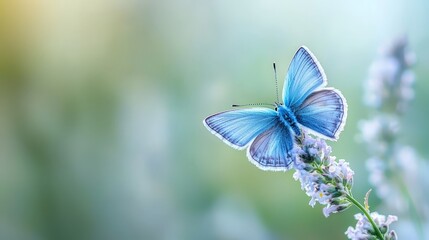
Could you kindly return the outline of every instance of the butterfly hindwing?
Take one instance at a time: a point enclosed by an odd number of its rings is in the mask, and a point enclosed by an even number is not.
[[[266,131],[260,134],[252,143],[248,149],[247,155],[251,162],[260,168],[264,170],[285,171],[289,169],[293,160],[291,151],[294,147],[293,136],[292,136],[289,128],[279,121],[278,123]]]
[[[250,109],[246,109],[234,110],[218,113],[208,117],[203,122],[204,124],[210,131],[232,147],[238,149],[243,149],[254,139],[260,134],[274,126],[277,122],[277,112],[271,109],[265,108],[254,108]]]
[[[325,88],[311,93],[295,111],[297,121],[303,126],[310,130],[310,132],[321,137],[333,140],[337,139],[345,124],[345,120],[347,115],[347,105],[344,97],[338,90],[330,88]]]
[[[304,46],[298,49],[291,62],[286,76],[284,85],[283,90],[283,99],[285,106],[293,108],[300,105],[307,97],[309,95],[318,88],[326,86],[327,80],[323,69],[313,54]]]

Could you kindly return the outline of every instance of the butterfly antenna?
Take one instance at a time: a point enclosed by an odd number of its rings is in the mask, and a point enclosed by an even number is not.
[[[281,102],[279,100],[278,85],[277,74],[276,69],[276,65],[274,61],[273,66],[275,77],[275,81],[276,89],[277,103]]]
[[[255,103],[251,104],[233,104],[232,107],[237,107],[252,106],[275,106],[274,104],[264,103]]]

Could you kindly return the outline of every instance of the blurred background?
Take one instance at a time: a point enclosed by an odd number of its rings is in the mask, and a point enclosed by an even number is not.
[[[267,1],[125,0],[37,0],[2,0],[0,4],[0,239],[345,239],[344,231],[355,222],[353,215],[358,212],[356,208],[324,218],[319,204],[313,210],[308,204],[309,199],[292,178],[293,172],[264,172],[249,163],[244,153],[228,147],[204,128],[202,121],[208,115],[229,109],[232,104],[267,102],[275,102],[275,87],[272,63],[276,61],[280,80],[285,75],[292,56],[301,44],[308,46],[319,59],[328,77],[329,85],[343,91],[349,106],[347,124],[338,142],[332,143],[333,155],[348,160],[355,171],[355,198],[362,199],[370,187],[364,161],[368,157],[364,147],[356,141],[358,121],[369,114],[363,103],[363,86],[371,63],[384,43],[397,36],[406,34],[418,60],[413,69],[416,76],[415,99],[404,118],[403,141],[415,147],[423,157],[428,158],[427,138],[429,131],[427,127],[429,86],[429,55],[428,40],[429,4],[425,1],[338,1],[289,1],[271,0]],[[374,194],[370,203],[375,210],[379,202]]]

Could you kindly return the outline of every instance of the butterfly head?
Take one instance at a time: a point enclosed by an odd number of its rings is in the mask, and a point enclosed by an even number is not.
[[[275,111],[278,111],[279,107],[283,106],[283,103],[277,102],[276,103],[275,101],[274,106]]]

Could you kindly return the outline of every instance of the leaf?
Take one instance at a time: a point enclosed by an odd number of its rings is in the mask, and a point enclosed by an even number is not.
[[[372,189],[368,189],[370,190],[366,193],[364,200],[365,209],[368,211],[369,211],[369,206],[368,202],[370,193],[371,193]]]

